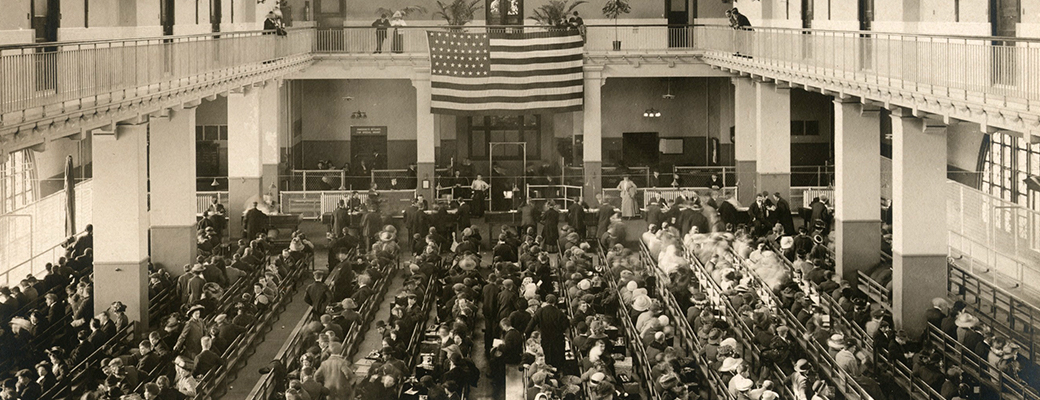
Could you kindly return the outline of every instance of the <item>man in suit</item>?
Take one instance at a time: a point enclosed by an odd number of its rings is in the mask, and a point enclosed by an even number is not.
[[[760,236],[764,235],[771,225],[768,224],[767,215],[767,210],[766,197],[763,193],[756,195],[756,201],[749,206],[748,211],[754,229],[754,233],[756,236]]]
[[[332,234],[336,237],[340,237],[345,228],[349,227],[350,217],[349,210],[346,208],[345,201],[341,199],[338,203],[337,207],[332,213]]]
[[[772,200],[775,209],[773,212],[777,217],[777,222],[783,226],[785,235],[793,235],[795,231],[790,205],[787,200],[782,198],[780,192],[774,192]]]
[[[585,212],[587,208],[584,202],[581,201],[580,197],[575,197],[570,206],[568,206],[567,222],[581,238],[585,238],[587,230],[585,222]]]
[[[500,280],[492,274],[489,278],[489,282],[482,288],[482,311],[485,321],[495,321],[499,319],[499,314],[498,299],[500,290],[499,288]],[[497,335],[498,331],[494,325],[487,324],[484,334],[484,338],[485,352],[490,354],[493,340]]]
[[[497,315],[503,318],[510,315],[515,311],[517,311],[517,304],[519,297],[513,280],[509,279],[505,279],[500,290],[499,291],[497,299],[498,310]]]
[[[611,222],[610,218],[615,212],[614,207],[606,201],[606,200],[601,194],[597,194],[596,197],[598,204],[597,218],[598,220],[597,230],[596,234],[601,236],[608,228]]]
[[[521,219],[521,234],[525,233],[532,228],[537,232],[537,225],[541,218],[541,212],[539,208],[534,205],[531,199],[529,199],[520,207]]]
[[[541,344],[546,363],[562,371],[565,360],[565,334],[570,325],[568,317],[556,307],[557,297],[551,293],[545,297],[545,302],[534,315],[527,327],[525,333],[529,336],[536,328],[541,334]]]
[[[510,262],[517,262],[518,258],[517,254],[514,248],[507,243],[505,239],[505,234],[501,234],[498,242],[493,249],[493,258],[499,258],[503,261]]]
[[[250,240],[254,239],[261,233],[266,232],[268,221],[267,215],[258,209],[258,202],[253,202],[252,207],[245,213],[245,237]]]
[[[826,236],[829,232],[831,220],[831,212],[828,206],[829,200],[827,196],[820,195],[819,201],[813,202],[810,206],[811,210],[809,224],[811,226],[815,226],[818,222],[822,222],[823,226],[822,232],[819,234]]]
[[[501,318],[499,321],[502,342],[493,348],[490,359],[492,368],[492,385],[495,396],[492,398],[501,398],[500,394],[504,393],[505,385],[505,373],[507,365],[515,365],[520,363],[522,357],[524,342],[523,336],[518,330],[513,327],[508,318]]]
[[[375,207],[370,206],[362,218],[361,229],[364,236],[365,250],[370,250],[376,235],[382,227],[382,217]]]
[[[468,202],[464,199],[458,199],[458,206],[456,212],[456,231],[460,231],[470,226],[471,222],[471,208]]]
[[[387,29],[390,25],[390,22],[386,14],[382,14],[380,18],[373,22],[372,27],[376,27],[376,49],[374,53],[382,53],[382,47],[384,42],[387,37]]]
[[[317,317],[325,313],[326,307],[331,300],[332,293],[328,286],[324,282],[326,275],[325,270],[320,269],[313,272],[314,281],[305,289],[305,302],[313,308],[313,312]]]
[[[654,196],[653,200],[646,205],[646,222],[650,225],[655,225],[660,227],[662,220],[662,210],[659,204],[657,196]]]

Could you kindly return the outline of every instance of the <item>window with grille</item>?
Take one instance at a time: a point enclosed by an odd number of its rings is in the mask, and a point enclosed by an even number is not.
[[[525,142],[527,146],[527,159],[532,160],[540,159],[540,116],[495,116],[469,117],[469,154],[472,159],[488,159],[488,144],[495,142]],[[495,160],[522,160],[524,151],[518,146],[502,146],[495,149]]]
[[[1031,176],[1040,176],[1040,144],[1030,144],[1027,139],[1003,133],[995,133],[990,135],[989,149],[985,158],[983,169],[982,190],[994,196],[1040,212],[1040,193],[1029,189],[1026,183],[1026,179]]]

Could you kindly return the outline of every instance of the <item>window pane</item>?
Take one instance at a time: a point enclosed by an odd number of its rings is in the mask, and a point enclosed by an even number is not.
[[[478,158],[483,158],[487,157],[487,139],[486,132],[481,130],[475,130],[471,132],[470,153],[472,157]]]

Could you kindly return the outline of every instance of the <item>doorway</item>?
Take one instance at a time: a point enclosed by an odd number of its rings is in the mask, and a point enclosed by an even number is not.
[[[1015,85],[1017,72],[1016,67],[1015,52],[1016,42],[1009,40],[994,40],[992,50],[992,65],[991,80],[994,85]],[[992,35],[1000,37],[1017,37],[1016,26],[1021,21],[1020,14],[1021,5],[1020,0],[990,0],[990,13]]]
[[[814,10],[814,0],[801,0],[801,6],[802,28],[805,29],[811,29]]]
[[[689,34],[688,30],[689,20],[689,0],[665,0],[665,5],[667,12],[668,33],[669,47],[674,48],[689,47]]]
[[[220,26],[222,18],[222,0],[210,0],[210,12],[211,32],[215,33],[220,32]]]
[[[31,0],[32,17],[31,21],[34,32],[34,42],[39,43],[57,42],[58,38],[58,30],[60,22],[60,0]],[[55,91],[57,82],[57,59],[56,52],[57,48],[48,46],[36,48],[37,55],[34,59],[35,67],[35,86],[37,91]],[[84,23],[86,27],[86,11]]]
[[[653,168],[658,165],[660,158],[659,138],[657,132],[637,132],[635,133],[623,133],[622,142],[622,152],[624,163],[627,167],[633,167],[644,166]]]
[[[175,0],[160,0],[160,20],[164,36],[169,36],[174,34],[175,16]]]
[[[873,43],[872,35],[863,33],[858,36],[859,42],[859,47],[860,59],[859,66],[861,70],[874,70]],[[859,0],[858,15],[860,30],[864,32],[872,30],[872,23],[874,19],[874,0]]]

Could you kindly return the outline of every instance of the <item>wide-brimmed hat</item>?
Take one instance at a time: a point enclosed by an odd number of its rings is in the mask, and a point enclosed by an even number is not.
[[[349,309],[353,310],[357,308],[357,305],[355,301],[351,298],[346,298],[340,303],[344,309]]]
[[[807,359],[799,359],[796,363],[794,367],[795,370],[801,372],[805,372],[809,370],[810,365]]]
[[[652,302],[650,298],[646,295],[642,295],[634,299],[633,305],[633,309],[639,312],[643,312],[648,310]]]
[[[580,290],[586,291],[590,289],[591,287],[591,281],[587,279],[582,279],[577,285]]]
[[[660,376],[658,382],[666,391],[674,387],[679,383],[679,379],[677,375],[673,373],[668,373]]]
[[[729,357],[724,359],[722,364],[719,369],[720,372],[731,372],[735,370],[742,362],[742,360],[738,358]]]
[[[841,350],[845,348],[845,342],[844,337],[841,333],[837,333],[832,335],[828,338],[827,343],[828,347],[835,350]]]
[[[977,325],[979,321],[978,318],[967,312],[962,312],[957,316],[955,321],[955,325],[960,328],[971,328]]]
[[[794,243],[793,238],[789,236],[785,236],[781,238],[780,243],[781,249],[787,250],[792,248]]]
[[[719,345],[722,346],[728,346],[731,348],[736,349],[737,347],[737,343],[736,339],[735,339],[731,337],[724,339],[720,341]]]
[[[469,257],[466,257],[459,261],[459,266],[461,270],[468,271],[472,271],[476,269],[476,261]]]
[[[191,269],[191,272],[193,272],[197,273],[205,271],[206,268],[201,264],[194,264]]]
[[[196,311],[200,311],[205,312],[205,307],[202,305],[194,305],[187,310],[186,315],[190,316]]]
[[[748,378],[738,375],[733,378],[734,380],[734,386],[738,391],[742,392],[750,390],[754,386],[754,381]]]

